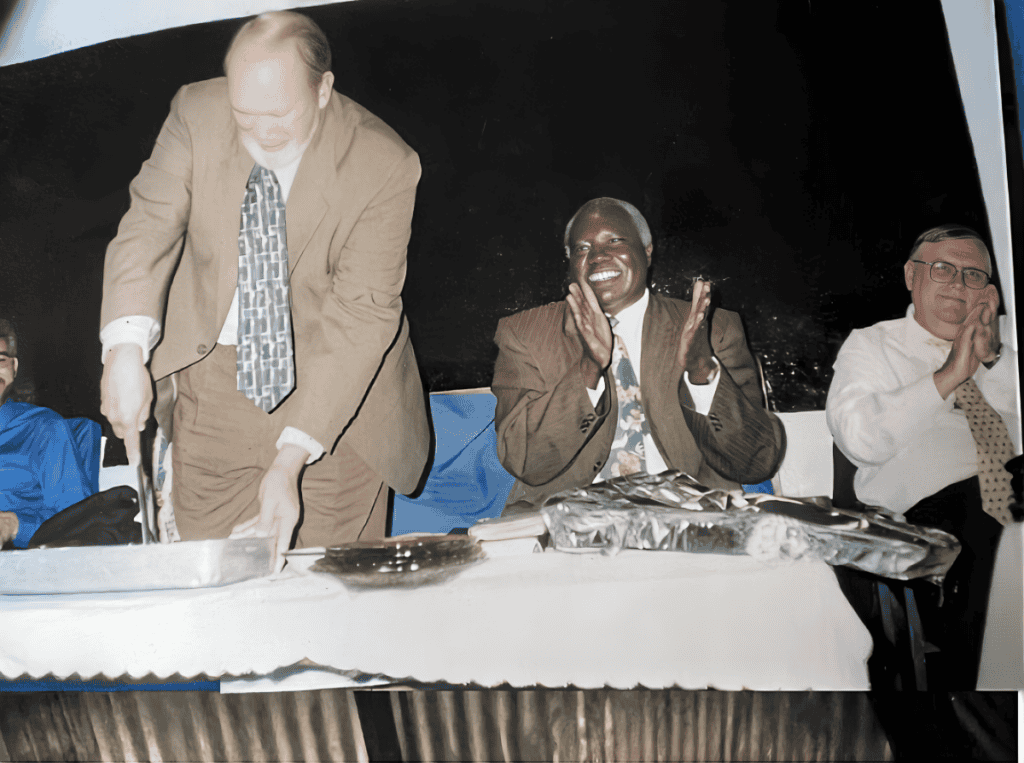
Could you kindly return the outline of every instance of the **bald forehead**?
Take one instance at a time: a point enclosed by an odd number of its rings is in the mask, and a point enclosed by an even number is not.
[[[265,33],[254,33],[240,36],[230,50],[226,58],[226,68],[230,70],[235,62],[242,63],[278,56],[290,59],[295,63],[302,65],[297,42],[294,37],[282,38],[271,32]]]
[[[604,205],[584,206],[577,214],[570,233],[570,243],[575,243],[582,228],[586,225],[596,220],[600,220],[620,226],[626,226],[627,230],[639,237],[639,233],[634,222],[628,213],[620,207],[612,204]]]
[[[991,258],[986,248],[979,246],[977,240],[967,238],[965,239],[949,239],[938,242],[931,242],[922,244],[917,253],[917,258],[930,262],[937,260],[946,260],[955,265],[973,267],[985,270],[991,277],[992,273]]]

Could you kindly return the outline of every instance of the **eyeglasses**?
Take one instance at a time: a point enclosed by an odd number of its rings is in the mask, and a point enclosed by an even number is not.
[[[929,274],[931,279],[938,283],[949,283],[954,281],[958,273],[962,272],[964,285],[969,288],[977,290],[985,288],[990,282],[990,277],[985,271],[974,268],[964,268],[960,269],[949,263],[942,261],[927,262],[918,260],[910,260],[916,264],[924,264],[930,266]]]

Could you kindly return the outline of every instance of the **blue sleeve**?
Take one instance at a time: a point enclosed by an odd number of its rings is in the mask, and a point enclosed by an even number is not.
[[[59,416],[41,422],[33,437],[33,463],[40,485],[43,503],[32,511],[19,512],[19,530],[14,542],[15,547],[24,548],[44,521],[60,511],[90,496],[93,492],[87,469],[79,452],[72,432],[66,421]]]

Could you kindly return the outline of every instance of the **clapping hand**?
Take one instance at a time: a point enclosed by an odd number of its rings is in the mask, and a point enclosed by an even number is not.
[[[1000,339],[997,310],[999,305],[999,297],[994,285],[989,284],[984,291],[982,297],[965,319],[953,340],[953,345],[944,363],[934,375],[935,386],[944,400],[961,384],[976,373],[980,364],[991,360],[997,355],[1000,345]]]
[[[710,308],[710,283],[699,278],[694,282],[691,307],[681,332],[676,357],[680,366],[686,370],[691,383],[698,384],[708,383],[710,374],[717,368],[712,356],[708,335],[708,323],[706,319]]]
[[[598,381],[610,364],[613,344],[613,336],[608,318],[601,309],[593,289],[585,281],[571,283],[566,300],[570,309],[565,316],[564,330],[567,335],[578,335],[585,351],[581,362],[581,371],[585,382],[590,389],[596,389]]]

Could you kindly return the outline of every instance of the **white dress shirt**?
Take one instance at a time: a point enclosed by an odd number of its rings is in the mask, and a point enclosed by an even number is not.
[[[826,404],[826,418],[834,439],[842,452],[858,467],[854,484],[858,499],[869,505],[878,506],[899,518],[922,499],[977,473],[977,448],[964,412],[954,406],[955,394],[941,399],[932,376],[944,364],[953,343],[936,337],[915,321],[913,304],[904,318],[885,321],[864,329],[854,330],[841,348],[834,366],[835,373]],[[1021,450],[1021,427],[1017,399],[1017,353],[1004,344],[1001,357],[991,370],[981,365],[973,377],[986,400],[1003,418],[1017,453]],[[1000,332],[1006,337],[1006,317],[1000,317]]]
[[[133,343],[142,347],[144,362],[148,362],[151,351],[160,337],[161,329],[159,322],[148,316],[128,316],[110,322],[101,329],[100,336],[103,347],[102,358],[104,362],[109,348],[122,343]],[[278,449],[287,444],[297,445],[309,451],[308,464],[317,460],[325,453],[324,448],[317,440],[298,429],[289,426],[284,428],[276,444]],[[219,344],[237,346],[238,314],[238,291],[236,287],[226,318],[217,340]],[[302,157],[300,153],[297,158],[287,165],[274,171],[279,183],[283,199],[286,203]],[[239,198],[239,209],[243,201]]]
[[[622,310],[615,316],[618,321],[612,332],[621,338],[627,352],[637,380],[640,384],[643,322],[649,302],[649,290],[645,290],[643,296],[635,303]],[[708,383],[701,385],[693,384],[689,381],[688,374],[684,371],[684,380],[689,390],[694,403],[694,410],[704,416],[709,412],[719,380],[717,360],[713,359],[717,367],[712,373]],[[660,452],[654,442],[652,435],[648,433],[643,438],[646,471],[650,474],[658,474],[668,468]],[[588,395],[593,405],[598,405],[605,388],[604,376],[599,377],[596,391],[588,388]],[[599,474],[594,481],[598,482],[601,478]]]

